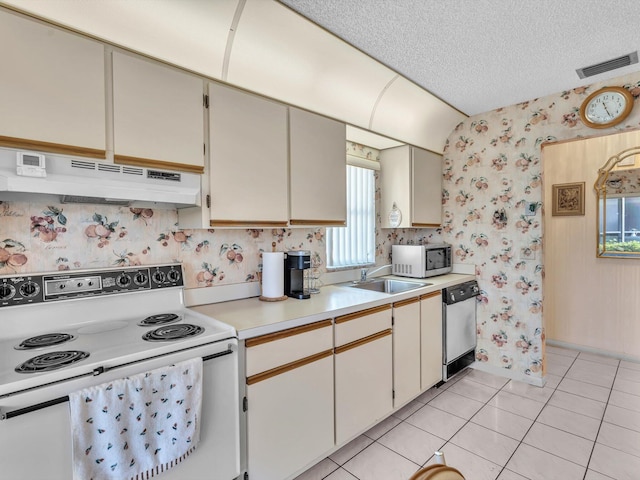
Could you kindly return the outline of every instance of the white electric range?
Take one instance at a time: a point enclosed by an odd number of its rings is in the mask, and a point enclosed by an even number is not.
[[[200,356],[204,360],[202,417],[200,446],[186,461],[160,475],[167,480],[175,478],[230,480],[240,475],[238,352],[236,333],[233,327],[188,309],[184,305],[182,267],[178,264],[0,276],[0,462],[4,474],[13,479],[71,479],[71,446],[68,395],[75,391]],[[43,456],[44,461],[32,462],[33,451]]]

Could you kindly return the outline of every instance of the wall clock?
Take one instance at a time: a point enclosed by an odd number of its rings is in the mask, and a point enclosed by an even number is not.
[[[580,116],[585,125],[592,128],[607,128],[618,124],[624,120],[631,112],[634,105],[634,97],[628,90],[622,87],[613,86],[602,88],[594,92],[585,99],[582,104],[580,110]]]

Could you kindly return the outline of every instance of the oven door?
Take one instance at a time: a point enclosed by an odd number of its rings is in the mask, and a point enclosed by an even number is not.
[[[163,480],[191,479],[196,480],[232,480],[240,474],[238,359],[237,339],[230,339],[125,366],[111,369],[96,377],[84,377],[66,381],[27,392],[0,399],[0,412],[8,417],[0,422],[0,466],[3,478],[18,480],[54,479],[67,480],[73,478],[69,405],[68,401],[13,416],[19,410],[63,397],[77,390],[200,356],[204,358],[203,369],[203,393],[200,444],[185,461],[161,474]]]

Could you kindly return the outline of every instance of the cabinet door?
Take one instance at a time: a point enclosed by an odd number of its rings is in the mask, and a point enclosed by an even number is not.
[[[290,156],[290,225],[325,225],[342,226],[346,225],[346,128],[344,124],[300,109],[289,108]]]
[[[393,375],[394,409],[402,405],[418,395],[421,390],[420,330],[421,326],[420,315],[420,297],[394,303],[393,308]]]
[[[410,184],[411,178],[410,151],[410,147],[408,145],[381,150],[380,157],[381,170],[380,175],[381,201],[380,203],[382,228],[410,228],[412,219],[411,206],[411,191]],[[389,214],[392,210],[395,203],[402,215],[401,222],[397,225],[392,225],[389,221]]]
[[[29,20],[12,13],[0,11],[0,63],[2,67],[0,78],[0,146],[30,149],[97,158],[106,158],[104,46],[98,43],[35,21]]]
[[[442,299],[441,292],[437,291],[421,296],[421,379],[421,386],[422,390],[426,390],[442,380],[443,353],[442,348]]]
[[[221,85],[209,83],[210,161],[211,226],[284,226],[288,225],[287,118],[287,107],[263,98]]]
[[[334,447],[334,401],[333,378],[333,356],[330,349],[323,357],[306,364],[302,361],[291,366],[290,369],[247,386],[248,409],[247,414],[248,458],[248,471],[250,478],[265,480],[282,480],[299,471]]]
[[[342,444],[389,414],[393,408],[392,395],[392,341],[391,330],[387,330],[335,349],[335,411],[336,445]]]
[[[145,59],[117,52],[113,52],[114,158],[116,163],[131,164],[146,167],[162,168],[200,173],[204,173],[204,134],[203,79]]]
[[[436,227],[441,225],[442,221],[442,156],[435,153],[412,147],[412,226],[417,227]]]

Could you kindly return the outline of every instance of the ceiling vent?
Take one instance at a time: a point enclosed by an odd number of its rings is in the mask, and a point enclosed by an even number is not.
[[[638,51],[626,55],[603,62],[582,68],[576,70],[578,76],[582,79],[603,73],[627,66],[638,63]]]

